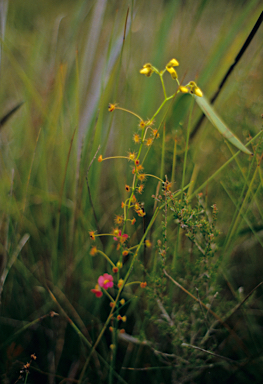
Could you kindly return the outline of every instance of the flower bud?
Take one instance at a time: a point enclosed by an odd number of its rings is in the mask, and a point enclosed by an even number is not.
[[[174,58],[170,60],[166,67],[170,67],[179,66],[179,62],[175,59]]]
[[[166,66],[166,70],[171,74],[172,79],[176,80],[178,77],[177,73],[173,67],[170,67]]]

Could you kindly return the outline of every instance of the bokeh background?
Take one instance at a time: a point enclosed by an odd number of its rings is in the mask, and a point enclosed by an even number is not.
[[[114,103],[133,111],[146,119],[152,116],[163,100],[161,84],[157,76],[146,78],[138,72],[147,61],[162,70],[171,58],[179,60],[178,75],[183,85],[194,79],[208,99],[212,97],[262,12],[262,1],[172,0],[168,1],[42,0],[2,0],[0,4],[1,42],[0,93],[0,117],[23,103],[0,128],[0,233],[1,245],[0,368],[0,381],[7,384],[18,381],[21,364],[27,362],[31,353],[36,353],[38,358],[27,382],[49,383],[77,381],[89,350],[61,314],[61,306],[90,341],[95,341],[109,310],[104,301],[99,302],[89,291],[96,284],[97,277],[106,267],[104,262],[89,255],[91,243],[88,234],[90,230],[112,231],[114,216],[121,213],[120,204],[125,197],[124,185],[131,181],[130,164],[115,160],[99,164],[92,160],[98,148],[103,157],[126,154],[136,149],[132,138],[139,121],[122,111],[107,112],[108,103]],[[238,159],[205,186],[203,191],[208,208],[216,202],[218,209],[219,247],[225,250],[220,255],[222,271],[218,279],[225,292],[225,299],[238,303],[237,292],[248,294],[261,281],[263,269],[262,258],[262,175],[260,170],[250,186],[252,159],[242,153]],[[262,24],[246,51],[224,86],[215,104],[215,109],[244,144],[262,129],[262,91],[263,29]],[[201,363],[193,358],[191,369],[180,368],[177,376],[160,368],[157,372],[121,370],[123,360],[132,367],[158,365],[149,352],[132,345],[127,353],[127,343],[118,358],[117,370],[127,382],[149,380],[153,383],[178,382],[260,382],[262,377],[261,358],[263,344],[261,291],[253,303],[254,317],[246,321],[251,324],[250,357],[256,356],[258,360],[244,369],[220,367],[206,374],[206,369],[196,369]],[[188,95],[180,95],[155,118],[157,128],[165,115],[165,137],[161,135],[165,148],[164,170],[160,166],[163,146],[158,144],[152,148],[145,164],[148,173],[171,176],[175,141],[177,148],[174,190],[180,189],[181,184],[187,126],[191,99]],[[218,131],[206,119],[190,142],[186,175],[186,185],[193,178],[192,193],[231,157],[236,148],[229,148]],[[245,211],[250,226],[244,219],[228,247],[224,247],[242,188],[252,188]],[[137,337],[143,327],[143,319],[148,300],[144,298],[129,307],[130,320],[126,330]],[[94,358],[85,383],[107,382],[107,372]],[[156,182],[148,180],[142,198],[147,212],[152,212]],[[99,351],[107,360],[110,335],[106,334]],[[176,86],[168,74],[163,77],[169,94],[174,94]],[[202,113],[196,104],[193,111],[192,130]],[[103,239],[100,246],[113,252],[108,241]],[[53,309],[62,316],[51,318],[46,315]],[[135,225],[138,233],[142,230],[142,222]],[[51,290],[59,304],[50,295]],[[192,376],[194,369],[199,376]],[[137,357],[144,353],[145,359]]]

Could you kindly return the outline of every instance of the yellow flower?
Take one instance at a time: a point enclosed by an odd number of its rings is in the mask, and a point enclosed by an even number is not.
[[[145,129],[146,123],[146,122],[142,120],[141,120],[139,124],[139,128],[143,129],[144,127]]]
[[[93,256],[95,256],[97,252],[98,251],[96,246],[93,246],[90,251],[90,255]]]
[[[118,284],[118,288],[121,288],[124,282],[124,280],[123,279],[119,279]]]
[[[119,228],[114,228],[113,231],[113,235],[118,236],[119,234]]]
[[[89,233],[90,239],[94,241],[95,239],[95,231],[89,231]]]
[[[140,70],[140,73],[145,75],[145,76],[149,77],[151,76],[153,72],[153,68],[151,64],[149,63],[146,64],[142,66],[144,67]]]
[[[189,89],[185,86],[180,86],[179,89],[180,92],[185,93],[189,93]]]
[[[114,104],[110,103],[108,107],[108,111],[111,112],[115,110],[117,105],[118,104]]]
[[[181,86],[179,87],[179,91],[183,93],[189,93],[194,94],[199,97],[202,97],[203,95],[202,91],[201,90],[194,81],[190,81],[186,86]]]
[[[120,225],[123,224],[123,216],[119,215],[116,215],[114,220],[116,224]]]
[[[171,74],[172,79],[176,80],[178,77],[177,73],[173,67],[170,67],[166,66],[166,70]]]
[[[151,137],[147,139],[146,142],[146,146],[151,146],[153,142],[153,137],[152,139]]]
[[[135,195],[132,195],[132,200],[131,198],[132,203],[135,203],[136,202],[136,198]]]
[[[196,95],[197,96],[202,97],[203,95],[202,91],[201,90],[194,81],[192,81],[189,83],[190,91],[191,93]]]
[[[170,60],[166,67],[170,67],[179,66],[179,62],[175,59],[174,58]]]
[[[133,135],[133,140],[136,144],[140,143],[140,135],[136,133]]]
[[[151,244],[150,240],[146,239],[148,240],[145,240],[145,245],[147,248],[151,248],[152,244]]]
[[[145,210],[141,208],[137,211],[135,212],[139,215],[137,216],[143,217],[147,214],[143,211]]]
[[[200,88],[198,87],[196,87],[194,91],[195,95],[201,97],[203,96],[203,94]]]
[[[146,175],[143,173],[138,175],[138,179],[142,182],[146,179]]]
[[[159,138],[159,134],[157,129],[153,129],[152,132],[153,137],[158,138]]]
[[[144,186],[143,184],[140,184],[137,188],[138,193],[141,194],[143,192]]]
[[[136,157],[136,156],[135,152],[129,152],[128,155],[129,160],[134,161]]]

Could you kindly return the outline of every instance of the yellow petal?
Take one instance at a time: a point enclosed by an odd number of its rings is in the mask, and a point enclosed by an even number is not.
[[[140,73],[146,75],[148,74],[149,70],[146,68],[144,68],[140,70]]]
[[[152,67],[151,63],[147,63],[143,65],[143,68],[152,68]]]
[[[197,86],[194,90],[194,94],[200,97],[204,96],[203,95],[203,94],[200,88],[198,87]]]
[[[173,67],[170,67],[166,66],[166,70],[171,74],[171,76],[174,80],[178,78],[178,77],[177,73]]]
[[[144,76],[150,77],[152,74],[153,73],[152,66],[148,67],[146,67],[144,66],[140,71],[140,73],[146,75]]]
[[[189,89],[188,88],[184,86],[180,86],[179,89],[180,92],[185,93],[189,93]]]
[[[173,59],[175,58],[171,59],[167,65],[167,67],[170,67],[179,66],[179,62],[175,59]]]

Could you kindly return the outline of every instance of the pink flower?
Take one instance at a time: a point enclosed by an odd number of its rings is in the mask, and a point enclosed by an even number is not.
[[[98,284],[97,284],[94,289],[91,289],[91,292],[93,292],[97,298],[100,298],[103,294]]]
[[[119,242],[124,243],[127,239],[129,236],[127,234],[123,234],[123,236],[121,231],[120,229],[118,236],[119,237],[116,237],[112,238],[116,241],[121,241]]]
[[[100,287],[102,287],[107,290],[108,288],[112,288],[113,286],[113,276],[110,275],[106,273],[104,275],[99,277],[98,279],[98,283]]]

